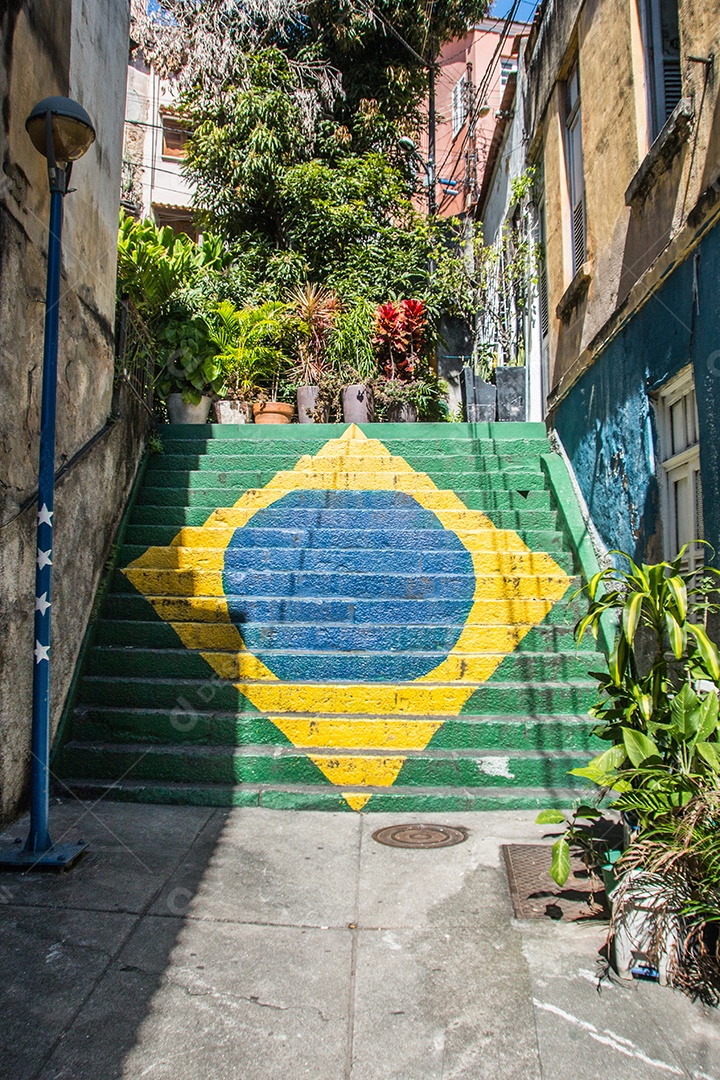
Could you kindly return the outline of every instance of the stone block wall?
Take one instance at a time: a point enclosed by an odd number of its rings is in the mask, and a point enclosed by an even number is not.
[[[7,819],[18,811],[27,785],[31,710],[36,493],[49,199],[45,161],[32,147],[23,124],[34,103],[51,94],[69,95],[84,105],[96,125],[97,141],[75,168],[71,186],[78,189],[66,197],[62,276],[56,459],[59,476],[56,503],[52,710],[55,725],[60,716],[103,567],[141,456],[146,420],[130,398],[113,396],[116,243],[119,203],[129,17],[128,0],[8,0],[0,14],[0,35],[5,53],[0,68],[0,411],[0,818]]]

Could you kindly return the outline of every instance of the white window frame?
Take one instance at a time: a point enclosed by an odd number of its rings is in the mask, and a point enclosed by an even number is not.
[[[674,559],[682,545],[691,540],[704,538],[699,438],[697,406],[692,366],[688,365],[659,391],[657,398],[657,413],[660,443],[660,461],[661,503],[663,511],[663,535],[666,559]],[[689,546],[682,564],[690,573],[703,567],[705,548],[703,544]],[[678,503],[679,485],[685,483],[686,513],[689,505],[690,525],[679,520],[680,507]]]
[[[500,61],[501,76],[500,83],[503,88],[506,86],[510,76],[517,73],[517,63],[512,57],[503,57]]]
[[[468,113],[468,77],[466,71],[458,80],[453,88],[452,95],[452,135],[454,139],[457,136],[465,123]]]

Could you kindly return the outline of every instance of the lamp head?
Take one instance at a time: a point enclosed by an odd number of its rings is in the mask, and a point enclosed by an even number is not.
[[[81,105],[70,99],[57,96],[52,96],[42,100],[33,108],[26,121],[26,129],[36,149],[51,162],[51,155],[55,160],[54,164],[68,164],[83,156],[95,139],[96,135],[91,119]],[[50,132],[51,147],[48,143],[48,127]],[[51,117],[49,126],[46,119],[49,112]]]
[[[477,115],[481,118],[488,116],[490,112],[490,107],[487,102],[483,102],[478,109]]]
[[[397,143],[398,147],[410,154],[417,154],[417,146],[411,138],[407,136],[403,136],[399,138]]]

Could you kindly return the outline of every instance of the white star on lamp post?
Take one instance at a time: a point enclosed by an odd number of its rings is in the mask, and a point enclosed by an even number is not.
[[[52,526],[52,519],[54,512],[48,510],[47,504],[44,504],[38,513],[38,525],[46,524],[47,525]]]
[[[51,555],[52,553],[52,549],[46,551],[42,551],[38,547],[37,554],[37,565],[40,570],[48,566],[52,565]]]
[[[36,597],[36,601],[35,610],[39,612],[44,616],[49,608],[51,607],[51,603],[47,599],[47,591],[40,596]]]
[[[45,646],[41,645],[37,640],[36,643],[34,652],[36,664],[42,661],[46,661],[49,662],[49,653],[50,647],[49,645]]]

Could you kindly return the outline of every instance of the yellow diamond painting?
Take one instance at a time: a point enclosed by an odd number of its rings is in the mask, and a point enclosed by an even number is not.
[[[392,786],[410,752],[424,749],[447,717],[458,716],[470,698],[567,590],[569,577],[548,554],[532,552],[515,532],[496,528],[485,514],[468,508],[452,490],[440,490],[431,478],[352,425],[340,437],[329,441],[315,456],[303,456],[292,470],[278,472],[265,487],[246,491],[233,506],[215,510],[202,527],[183,527],[168,547],[152,547],[123,572],[189,649],[198,651],[218,675],[231,683],[341,790],[350,807],[360,811],[371,797],[362,790]]]

